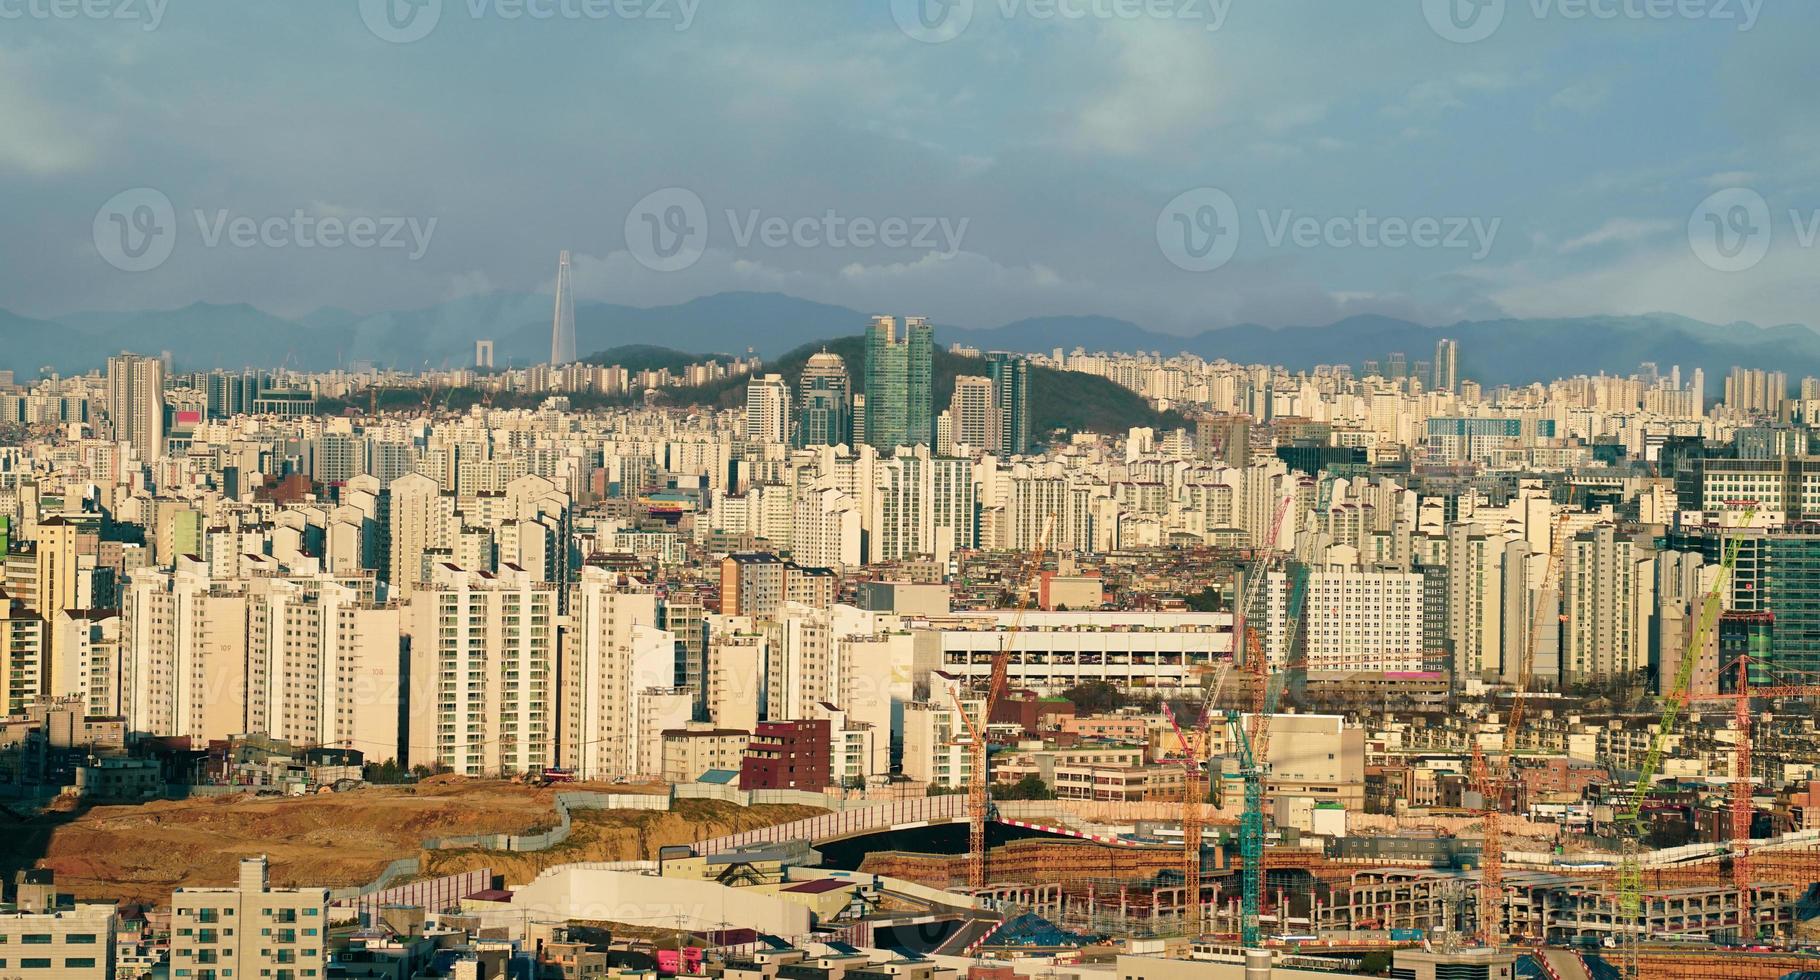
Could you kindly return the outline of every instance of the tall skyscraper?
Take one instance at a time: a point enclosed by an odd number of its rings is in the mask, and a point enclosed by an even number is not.
[[[1023,357],[1013,354],[996,352],[989,355],[989,372],[998,430],[995,450],[1002,458],[1029,452],[1028,363]]]
[[[803,369],[799,382],[797,445],[802,446],[848,445],[851,439],[851,384],[844,360],[839,355],[824,350],[810,356]]]
[[[162,454],[164,446],[164,396],[163,391],[164,363],[160,358],[124,353],[109,358],[107,382],[109,416],[113,427],[113,439],[133,445],[144,459],[151,460]]]
[[[573,301],[570,277],[571,269],[570,253],[564,249],[559,255],[559,266],[555,290],[555,302],[552,339],[551,365],[561,365],[571,363],[577,360]]]
[[[995,383],[988,377],[962,375],[956,377],[954,391],[950,404],[949,413],[952,430],[951,442],[953,446],[966,446],[974,451],[997,452],[998,425],[993,395]]]
[[[767,374],[748,382],[744,436],[746,441],[758,443],[782,443],[788,441],[790,424],[790,399],[788,386],[780,374]]]
[[[933,352],[932,329],[923,317],[906,318],[904,337],[898,337],[896,319],[889,316],[875,316],[866,336],[865,392],[866,396],[866,442],[886,455],[901,445],[930,444],[933,439]]]
[[[1433,366],[1433,388],[1438,391],[1455,392],[1458,384],[1458,344],[1456,340],[1443,338],[1437,342]]]
[[[924,317],[905,317],[906,348],[906,442],[913,445],[934,445],[933,366],[933,330]]]

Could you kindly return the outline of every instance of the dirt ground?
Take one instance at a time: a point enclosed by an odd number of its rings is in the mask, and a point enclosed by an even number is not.
[[[223,797],[92,808],[71,813],[51,813],[0,827],[0,867],[9,881],[15,868],[37,866],[55,870],[60,891],[87,898],[168,904],[171,889],[232,884],[240,857],[267,854],[274,885],[344,886],[371,882],[388,863],[400,857],[420,857],[429,875],[489,866],[514,883],[553,863],[654,857],[657,847],[795,819],[820,812],[811,808],[780,807],[743,808],[715,801],[682,801],[677,812],[645,811],[580,812],[572,840],[548,852],[504,854],[473,850],[424,852],[424,838],[470,834],[535,832],[555,826],[554,789],[528,787],[507,782],[441,777],[409,787],[370,787],[345,793],[288,798]],[[656,787],[564,786],[616,792],[658,791]]]

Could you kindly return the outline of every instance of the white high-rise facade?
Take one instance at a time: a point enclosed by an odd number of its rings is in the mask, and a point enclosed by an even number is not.
[[[744,436],[747,442],[760,443],[783,443],[789,441],[791,414],[789,388],[782,376],[777,374],[768,374],[748,382],[744,426]]]
[[[676,674],[676,636],[658,628],[657,596],[648,585],[621,573],[591,566],[583,568],[570,603],[572,625],[566,636],[561,712],[565,725],[562,762],[584,780],[633,775],[641,771],[640,747],[635,742],[641,692],[673,688]]]
[[[107,382],[107,407],[115,441],[131,443],[144,461],[151,461],[162,454],[164,446],[164,398],[163,394],[164,362],[159,358],[123,353],[108,359]]]
[[[521,569],[505,566],[495,573],[468,570],[449,564],[437,564],[410,601],[412,691],[434,694],[434,710],[410,711],[410,754],[414,761],[423,753],[457,773],[476,776],[533,771],[556,764],[557,591],[553,584],[537,581]]]
[[[1620,537],[1613,525],[1605,524],[1579,534],[1566,543],[1563,602],[1566,625],[1561,670],[1563,681],[1597,680],[1634,674],[1648,666],[1651,615],[1656,605],[1654,552],[1627,538]]]

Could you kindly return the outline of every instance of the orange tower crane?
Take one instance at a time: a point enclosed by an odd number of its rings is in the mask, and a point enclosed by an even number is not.
[[[1756,938],[1747,931],[1753,920],[1754,912],[1751,897],[1754,885],[1750,864],[1750,842],[1754,808],[1752,795],[1752,759],[1753,745],[1751,705],[1752,698],[1820,697],[1820,685],[1794,684],[1751,686],[1750,678],[1751,657],[1746,652],[1736,659],[1737,679],[1733,692],[1705,694],[1684,693],[1684,700],[1690,702],[1733,702],[1736,743],[1733,764],[1733,778],[1730,790],[1730,836],[1732,881],[1738,895],[1740,938],[1746,940]]]
[[[1561,613],[1550,616],[1547,598],[1550,586],[1563,580],[1564,540],[1569,515],[1565,513],[1552,525],[1547,567],[1536,595],[1530,640],[1521,649],[1517,681],[1503,731],[1502,756],[1495,768],[1487,765],[1476,737],[1474,741],[1472,776],[1483,798],[1483,837],[1478,911],[1480,940],[1486,946],[1496,946],[1504,940],[1505,898],[1502,882],[1502,856],[1501,827],[1505,789],[1514,766],[1517,733],[1524,714],[1537,651],[1546,629],[1560,619]]]
[[[1027,607],[1020,601],[1000,648],[993,657],[985,699],[977,722],[967,711],[956,690],[954,694],[955,707],[970,737],[970,767],[968,791],[969,844],[968,863],[968,882],[972,889],[984,889],[988,884],[986,826],[990,813],[990,779],[987,735],[991,716],[1007,685],[1012,640],[1021,628]],[[1040,575],[1055,517],[1052,513],[1047,517],[1031,557],[1035,575]]]

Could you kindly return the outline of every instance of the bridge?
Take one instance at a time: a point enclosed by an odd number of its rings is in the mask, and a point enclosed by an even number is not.
[[[766,844],[805,839],[821,843],[884,832],[910,830],[933,825],[965,823],[968,818],[965,796],[949,795],[886,801],[768,827],[701,840],[692,845],[699,855],[715,854],[754,844]],[[1005,801],[994,804],[994,823],[1115,846],[1139,848],[1174,846],[1082,831],[1071,825],[1077,820],[1062,808],[1045,802]]]

